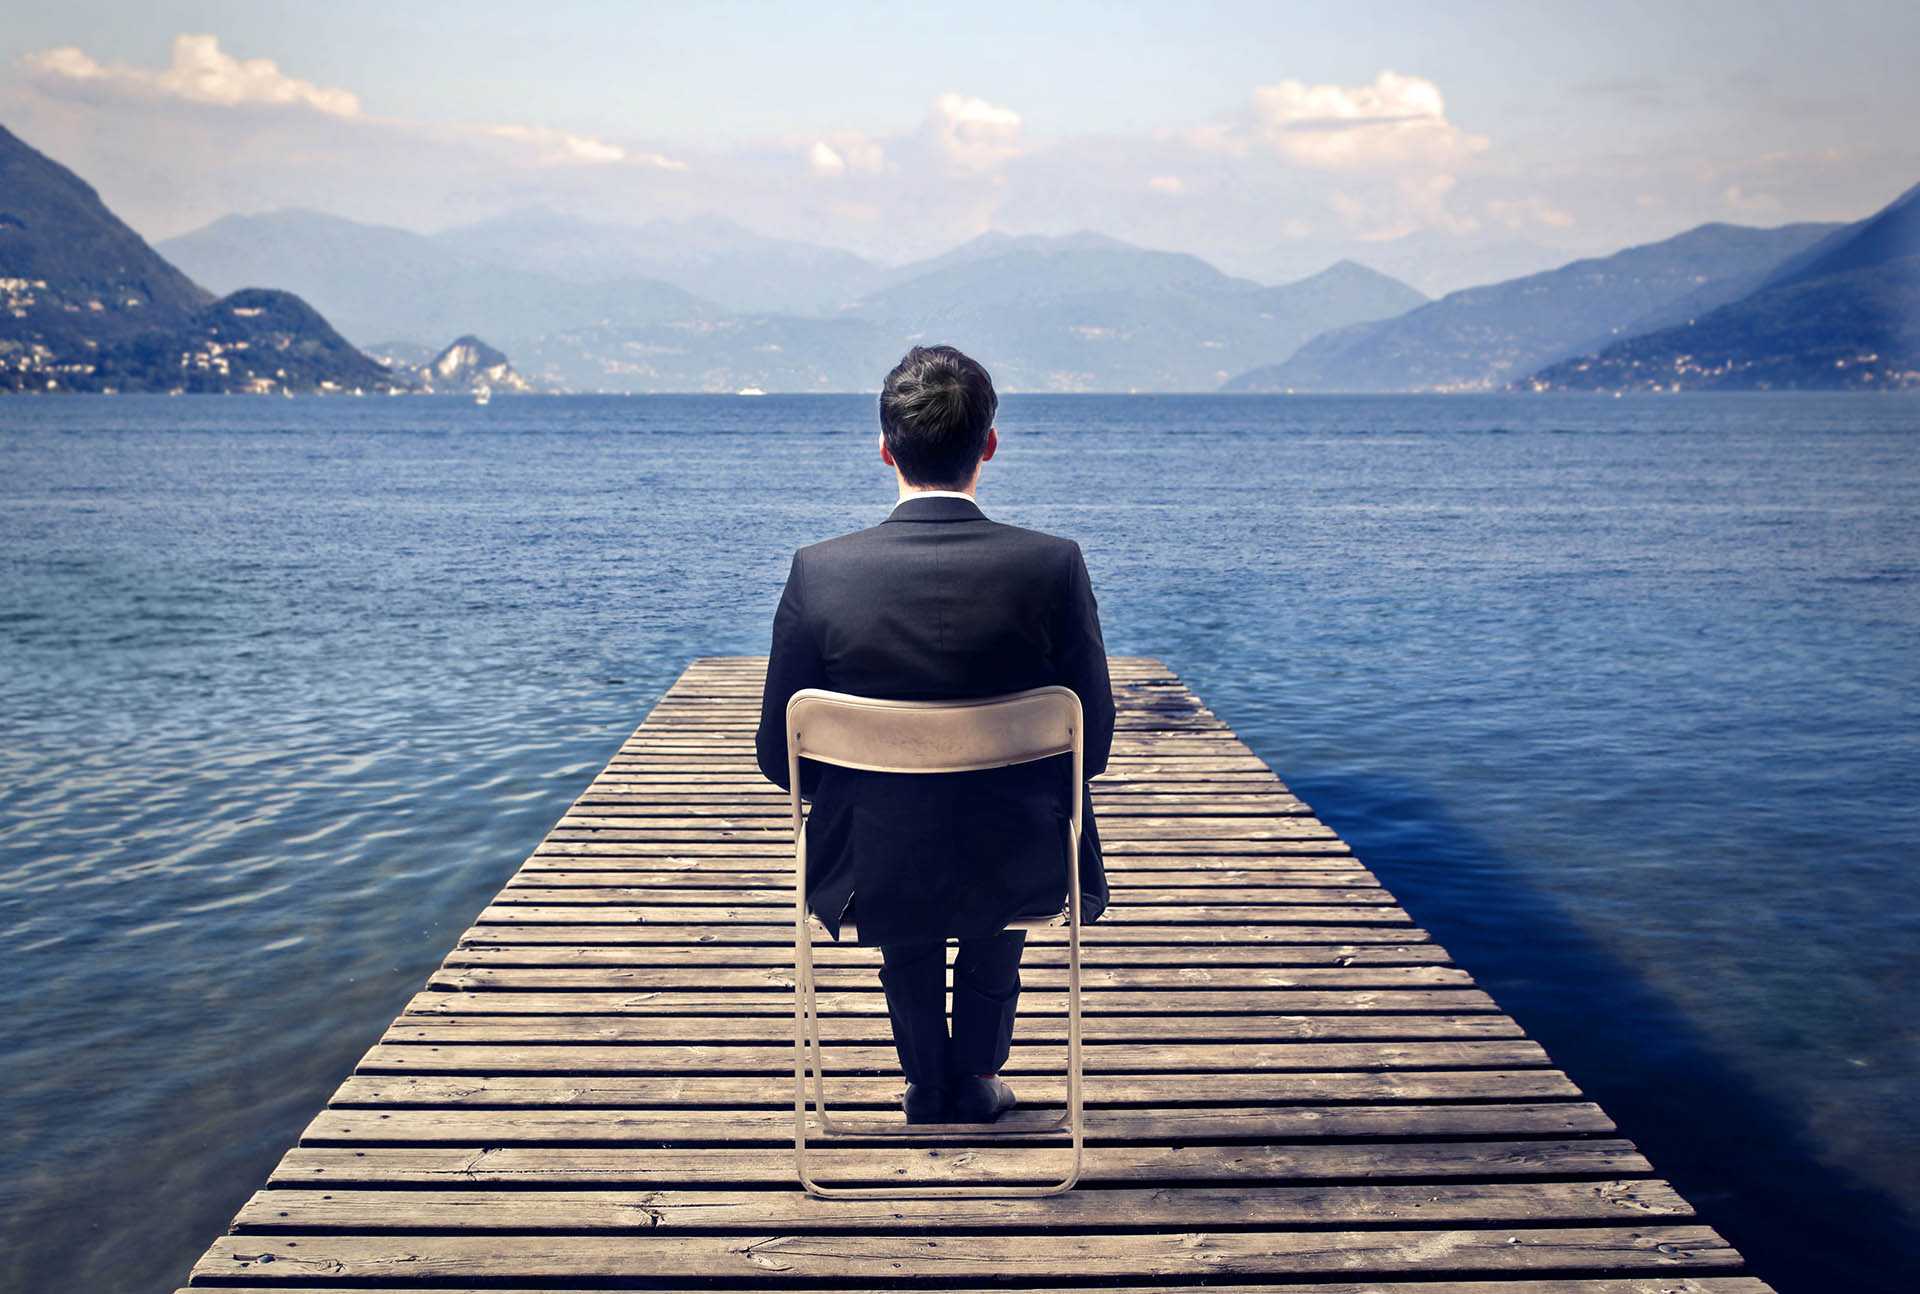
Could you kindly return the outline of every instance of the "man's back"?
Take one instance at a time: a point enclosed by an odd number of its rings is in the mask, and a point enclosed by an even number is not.
[[[941,496],[904,500],[886,523],[799,550],[794,563],[805,624],[815,635],[824,686],[894,699],[941,699],[993,695],[1066,680],[1084,671],[1086,662],[1061,655],[1086,646],[1099,627],[1074,624],[1092,611],[1079,549],[1072,541],[988,520],[971,500]]]
[[[950,699],[995,695],[1058,682],[1079,694],[1086,716],[1086,774],[1103,770],[1111,741],[1113,709],[1097,612],[1081,553],[1072,541],[987,520],[970,499],[938,495],[906,499],[882,525],[814,545],[798,552],[774,624],[772,656],[757,745],[761,770],[778,783],[786,784],[784,706],[794,692],[811,686],[889,699]],[[1061,827],[1072,790],[1060,768],[1037,766],[953,777],[889,776],[828,769],[802,782],[815,798],[809,831],[809,896],[822,919],[835,927],[850,896],[856,902],[862,942],[986,933],[1061,892]],[[1083,880],[1090,913],[1105,905],[1096,833],[1089,829],[1083,851]]]

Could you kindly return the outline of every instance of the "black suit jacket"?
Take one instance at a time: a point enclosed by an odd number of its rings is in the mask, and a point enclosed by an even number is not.
[[[1084,773],[1090,778],[1105,769],[1113,737],[1114,707],[1095,600],[1081,551],[1073,541],[990,521],[970,499],[934,497],[904,499],[884,524],[797,551],[774,619],[770,661],[756,741],[758,767],[772,782],[788,787],[784,710],[794,692],[813,686],[884,699],[960,700],[1064,683],[1080,697],[1085,719]],[[1058,911],[1066,889],[1064,838],[1073,794],[1069,757],[1026,765],[954,775],[881,774],[803,763],[802,788],[814,801],[807,826],[809,906],[836,935],[851,902],[862,944],[995,934],[1012,918]],[[1079,859],[1084,920],[1099,916],[1108,894],[1089,798]]]

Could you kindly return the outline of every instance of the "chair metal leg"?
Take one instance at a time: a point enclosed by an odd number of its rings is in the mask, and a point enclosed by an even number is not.
[[[1080,898],[1076,868],[1070,883],[1068,914],[1068,1049],[1066,1110],[1048,1124],[1018,1127],[981,1124],[909,1125],[833,1121],[825,1101],[824,1048],[816,994],[811,935],[804,891],[804,825],[795,839],[800,878],[796,881],[795,1136],[796,1171],[803,1190],[823,1198],[1026,1198],[1051,1196],[1072,1190],[1081,1175],[1084,1156],[1083,1036],[1081,992]],[[990,1135],[1023,1135],[1070,1127],[1071,1160],[1069,1173],[1057,1183],[1024,1186],[999,1184],[848,1187],[823,1184],[812,1176],[807,1166],[808,1120],[807,1079],[810,1070],[814,1090],[812,1103],[821,1123],[821,1135],[923,1136],[932,1131]]]
[[[809,1173],[805,1156],[807,1142],[805,1088],[802,1081],[803,1062],[796,1061],[796,1167],[800,1183],[807,1192],[821,1198],[870,1199],[1041,1198],[1065,1193],[1078,1184],[1084,1158],[1084,1119],[1081,1030],[1079,925],[1076,919],[1068,925],[1069,978],[1069,1037],[1067,1079],[1067,1108],[1052,1122],[1036,1127],[1005,1127],[995,1124],[892,1125],[826,1124],[820,1022],[812,990],[810,931],[800,931],[802,971],[795,986],[807,1008],[805,1043],[811,1050],[816,1099],[822,1118],[822,1135],[837,1133],[866,1136],[917,1136],[947,1132],[987,1135],[1020,1135],[1071,1127],[1071,1160],[1068,1174],[1057,1182],[1033,1185],[1003,1185],[995,1183],[866,1187],[835,1186],[818,1181]]]

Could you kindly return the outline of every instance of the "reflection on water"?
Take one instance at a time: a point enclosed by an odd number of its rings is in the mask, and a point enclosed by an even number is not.
[[[1902,398],[1344,399],[1010,398],[983,496],[991,514],[1076,535],[1087,549],[1113,650],[1161,655],[1351,842],[1413,910],[1782,1288],[1815,1288],[1807,1255],[1854,1288],[1894,1288],[1920,1237],[1918,1109],[1920,707],[1911,660],[1920,602],[1912,537],[1920,507],[1920,403]],[[116,398],[0,404],[0,934],[13,974],[0,988],[13,1048],[5,1061],[4,1284],[150,1290],[178,1279],[586,780],[693,656],[758,650],[793,545],[876,520],[888,505],[865,398],[266,401]]]

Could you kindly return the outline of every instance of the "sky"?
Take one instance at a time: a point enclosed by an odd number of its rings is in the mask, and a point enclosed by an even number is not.
[[[1432,286],[1495,265],[1531,268],[1667,237],[1709,220],[1761,225],[1861,218],[1920,180],[1919,4],[1882,2],[1367,3],[890,3],[413,2],[209,3],[69,0],[17,7],[0,30],[0,124],[79,173],[150,240],[187,232],[226,214],[297,206],[428,233],[535,205],[622,224],[719,214],[760,233],[842,248],[891,264],[935,253],[984,232],[1060,234],[1087,228],[1277,283],[1348,255]]]

